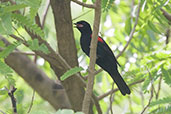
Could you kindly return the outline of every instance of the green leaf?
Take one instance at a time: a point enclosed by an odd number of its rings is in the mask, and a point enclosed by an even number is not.
[[[3,62],[5,61],[0,60],[0,74],[5,75],[9,75],[13,72],[11,68],[7,65]]]
[[[132,29],[131,22],[131,18],[130,17],[128,18],[127,19],[125,23],[125,30],[127,34],[128,35],[129,35]]]
[[[151,111],[150,114],[170,114],[171,112],[171,106],[166,106],[168,107],[159,107],[156,109]]]
[[[156,27],[151,21],[148,21],[148,24],[151,29],[155,32],[159,34],[160,34],[160,32]]]
[[[4,50],[0,52],[0,58],[6,58],[15,48],[21,44],[21,42],[14,42],[14,43],[7,46]]]
[[[81,67],[75,67],[71,69],[64,73],[60,78],[62,81],[77,73],[83,70],[85,70]]]
[[[29,46],[30,49],[32,50],[41,51],[46,54],[50,53],[49,52],[49,51],[46,45],[45,44],[41,44],[39,47],[39,43],[38,39],[33,39],[35,40],[30,40],[27,42]]]
[[[48,54],[50,53],[46,45],[45,44],[41,44],[39,48],[37,48],[43,52],[43,53]]]
[[[161,72],[162,70],[163,75],[162,75],[164,78],[165,83],[169,85],[171,88],[171,69],[169,69],[165,70],[162,66]]]
[[[103,11],[108,11],[111,7],[114,1],[115,0],[102,0],[102,5]]]
[[[7,13],[7,14],[2,15],[0,18],[0,34],[11,34],[12,32],[12,26],[11,15]]]
[[[33,8],[38,8],[40,5],[42,0],[21,0],[21,3],[23,3]]]
[[[27,43],[29,44],[29,48],[32,50],[38,50],[39,46],[39,44],[38,39],[33,39],[35,40],[29,40]]]
[[[166,104],[169,103],[167,104],[171,103],[171,96],[167,97],[166,97],[162,99],[157,100],[153,102],[151,102],[150,107],[162,104]]]
[[[0,41],[0,46],[1,48],[5,48],[5,44],[1,39]]]
[[[46,37],[45,36],[44,32],[40,27],[27,17],[20,14],[14,14],[13,12],[12,16],[12,20],[13,18],[14,20],[18,25],[24,27],[22,28],[26,28],[31,31],[35,34],[41,37],[42,38]]]
[[[4,88],[0,88],[0,95],[3,95],[8,94],[7,90],[3,87]]]
[[[83,0],[84,3],[88,2],[86,1],[88,0]]]
[[[13,5],[4,7],[5,14],[6,13],[7,13],[19,10],[28,6],[24,4],[15,4],[17,5]]]

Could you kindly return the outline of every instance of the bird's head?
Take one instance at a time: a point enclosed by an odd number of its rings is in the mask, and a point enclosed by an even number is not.
[[[84,34],[84,33],[88,34],[88,33],[92,34],[92,32],[91,27],[89,23],[85,21],[80,21],[73,24],[77,25],[75,26],[80,32]]]

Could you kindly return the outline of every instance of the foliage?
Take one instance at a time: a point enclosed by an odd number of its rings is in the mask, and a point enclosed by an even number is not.
[[[64,80],[77,73],[83,70],[85,70],[81,67],[76,67],[72,68],[63,74],[60,79],[63,81]]]
[[[155,101],[150,104],[151,107],[157,105],[169,103],[171,102],[171,97],[169,96],[170,97],[163,98]]]
[[[154,95],[150,104],[147,110],[151,114],[160,114],[164,113],[167,114],[171,113],[171,108],[170,104],[171,100],[171,56],[171,42],[166,33],[170,28],[169,21],[163,14],[161,8],[170,14],[171,9],[169,0],[133,0],[121,0],[102,0],[102,9],[101,28],[100,33],[104,39],[110,46],[116,55],[121,51],[126,44],[135,23],[135,20],[137,16],[137,12],[138,2],[141,1],[141,7],[138,21],[133,38],[125,52],[118,58],[118,62],[121,64],[120,71],[125,81],[129,84],[145,79],[142,83],[131,86],[131,95],[128,97],[123,96],[118,92],[115,93],[113,102],[112,103],[112,108],[115,113],[125,113],[136,114],[142,111],[149,101],[149,96],[151,92],[151,87],[154,86]],[[18,113],[26,113],[30,105],[32,94],[31,96],[32,90],[21,77],[17,76],[9,66],[7,66],[4,60],[7,56],[17,48],[23,52],[32,51],[40,51],[48,55],[49,51],[45,44],[40,43],[37,38],[32,39],[27,35],[26,29],[34,33],[36,37],[40,37],[44,40],[48,42],[53,49],[57,49],[55,39],[56,35],[54,26],[52,26],[53,18],[51,9],[49,10],[45,25],[43,29],[36,24],[35,18],[38,13],[42,21],[44,11],[44,7],[46,3],[46,0],[15,0],[16,4],[12,4],[9,2],[4,2],[0,4],[0,34],[6,37],[11,44],[7,46],[0,40],[0,49],[3,49],[0,53],[0,101],[1,103],[0,110],[11,113],[11,105],[5,86],[9,87],[11,85],[16,85],[17,89],[16,94]],[[69,70],[61,77],[61,80],[68,78],[74,74],[81,71],[82,75],[87,75],[86,69],[87,69],[89,61],[80,49],[79,40],[80,35],[78,31],[74,30],[78,52],[79,67],[76,67]],[[57,114],[74,113],[73,110],[58,110],[57,112],[44,100],[40,96],[36,94],[31,114],[44,114],[50,113]],[[96,75],[94,89],[94,93],[98,96],[102,95],[111,89],[113,80],[104,71]],[[90,11],[86,8],[82,9],[82,6],[71,4],[72,17],[78,17],[75,21],[85,20],[91,23],[92,22],[94,13],[92,12],[87,13],[83,16],[79,17],[83,12]],[[50,67],[49,63],[45,62],[42,65],[38,64],[39,67],[52,78],[56,80],[56,76]],[[100,103],[103,113],[109,113],[110,101],[108,96],[101,100]],[[20,37],[25,37],[20,41],[15,41],[9,36],[13,34]],[[85,3],[94,3],[96,0],[81,0]],[[93,111],[97,113],[97,109],[94,106]],[[22,44],[25,42],[29,46],[27,47]],[[170,43],[165,43],[167,39]],[[78,112],[74,114],[79,114],[82,112]],[[98,70],[99,67],[95,66]],[[33,57],[28,56],[32,59]],[[159,95],[157,99],[157,94]]]
[[[49,51],[45,44],[43,44],[39,45],[38,39],[33,39],[35,40],[30,40],[27,42],[29,46],[30,49],[32,50],[41,51],[46,54],[50,53],[49,52]]]

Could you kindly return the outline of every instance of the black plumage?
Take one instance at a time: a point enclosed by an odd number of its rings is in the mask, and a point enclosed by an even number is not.
[[[98,37],[97,50],[97,55],[96,64],[97,64],[103,69],[110,74],[110,75],[116,84],[123,95],[129,94],[131,93],[129,88],[123,79],[118,71],[117,66],[119,64],[116,59],[111,49],[110,48],[106,43],[101,37]],[[76,23],[75,24],[77,29],[81,32],[81,36],[80,41],[81,47],[83,51],[84,52],[85,52],[87,56],[89,56],[90,48],[91,39],[92,35],[92,30],[90,24],[85,21],[80,21]]]

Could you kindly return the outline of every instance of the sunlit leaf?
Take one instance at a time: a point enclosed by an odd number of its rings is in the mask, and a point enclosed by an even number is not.
[[[85,70],[81,67],[75,67],[71,69],[64,73],[60,78],[62,81],[77,73],[83,70]]]
[[[155,32],[159,34],[160,34],[160,32],[156,27],[151,21],[148,21],[148,24],[151,29]]]
[[[125,30],[128,36],[130,33],[132,28],[131,23],[131,18],[130,17],[128,18],[127,19],[125,23]]]

